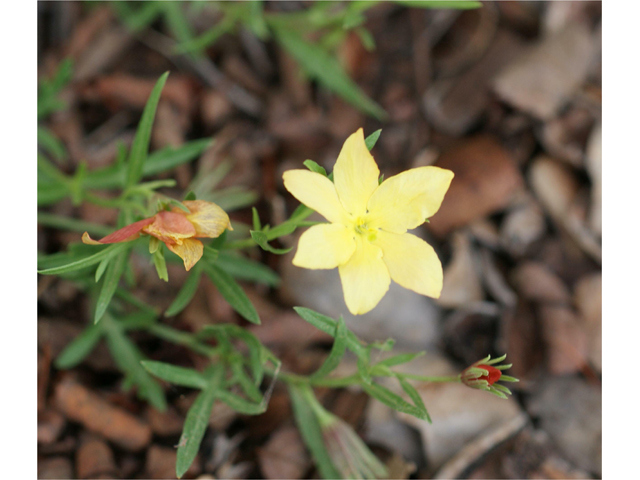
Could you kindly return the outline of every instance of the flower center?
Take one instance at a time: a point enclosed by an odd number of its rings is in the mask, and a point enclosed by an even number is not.
[[[354,224],[356,233],[367,238],[367,240],[371,241],[375,241],[377,237],[377,233],[378,229],[374,228],[368,226],[367,221],[365,217],[360,217],[356,219]]]

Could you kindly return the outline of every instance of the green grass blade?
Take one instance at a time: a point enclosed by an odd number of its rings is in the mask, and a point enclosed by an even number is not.
[[[209,381],[200,373],[193,369],[181,367],[162,362],[146,360],[148,361],[141,361],[141,364],[145,369],[148,372],[164,381],[177,385],[197,389],[206,389]]]
[[[322,477],[326,479],[338,479],[342,477],[333,464],[328,453],[324,443],[320,426],[316,416],[300,389],[309,387],[297,386],[293,384],[289,384],[289,391],[292,402],[293,411],[295,420],[304,442],[309,450]]]
[[[385,110],[363,93],[359,86],[349,78],[335,57],[330,54],[317,44],[310,43],[297,33],[289,29],[281,23],[273,21],[271,24],[277,40],[299,63],[305,72],[312,78],[317,80],[326,87],[339,95],[345,100],[357,108],[379,120],[384,120],[387,116]]]
[[[140,364],[144,357],[137,347],[123,332],[121,328],[111,316],[107,314],[101,321],[105,324],[104,329],[106,336],[107,344],[113,358],[121,371],[125,373],[138,388],[138,396],[142,399],[146,399],[152,406],[161,411],[166,410],[167,403],[163,391],[158,382],[155,381]]]
[[[237,313],[250,322],[256,324],[260,324],[261,322],[256,309],[250,301],[246,294],[234,279],[227,273],[214,265],[208,264],[206,268],[208,276],[222,295]]]
[[[198,268],[198,264],[195,265],[176,297],[167,310],[164,315],[168,317],[174,316],[181,312],[190,302],[193,298],[196,292],[200,282],[201,268]]]
[[[61,274],[75,271],[92,266],[102,261],[106,257],[113,255],[116,255],[126,249],[129,246],[123,242],[118,244],[113,244],[107,247],[95,254],[68,264],[63,265],[38,271],[38,273],[45,275]]]
[[[185,474],[193,462],[198,452],[208,424],[216,397],[219,386],[218,382],[210,381],[209,385],[198,395],[188,412],[185,421],[177,452],[176,467],[176,474],[179,479]]]
[[[67,153],[63,143],[48,129],[42,126],[38,126],[37,133],[37,138],[38,146],[48,153],[57,160],[61,160],[66,157]]]
[[[147,158],[151,133],[155,115],[162,91],[167,79],[169,72],[165,72],[157,82],[152,91],[144,109],[131,149],[129,157],[126,184],[127,188],[132,186],[139,182],[143,174],[143,168]]]
[[[44,212],[38,212],[37,217],[37,222],[42,225],[55,228],[82,233],[86,231],[98,237],[103,237],[109,235],[113,230],[112,228],[102,225],[48,213]]]
[[[115,256],[109,263],[104,274],[104,278],[96,304],[96,308],[95,312],[94,321],[96,323],[102,318],[115,292],[119,282],[124,272],[129,256],[130,249],[126,249]]]
[[[94,325],[89,326],[65,347],[63,351],[59,354],[54,363],[57,369],[70,369],[81,363],[81,362],[94,348],[102,337],[103,333],[102,324]]]
[[[394,0],[394,2],[408,7],[415,8],[438,9],[476,9],[481,7],[482,3],[479,1],[468,1],[460,0],[462,1],[430,0]]]

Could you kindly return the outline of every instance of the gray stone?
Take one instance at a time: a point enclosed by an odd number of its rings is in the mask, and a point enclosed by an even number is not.
[[[566,458],[579,468],[589,471],[597,475],[601,475],[602,469],[602,396],[600,387],[591,385],[578,376],[548,377],[527,403],[527,409],[531,415],[539,418],[541,428],[547,432],[556,446]]]

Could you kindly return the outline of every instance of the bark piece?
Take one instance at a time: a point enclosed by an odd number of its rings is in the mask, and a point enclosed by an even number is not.
[[[591,197],[591,205],[588,224],[591,230],[597,235],[602,236],[602,125],[597,123],[590,135],[587,146],[586,151],[585,165],[592,182]]]
[[[455,176],[439,210],[430,220],[429,229],[441,238],[455,228],[466,224],[476,219],[501,210],[507,206],[516,190],[522,186],[522,177],[510,155],[493,136],[482,135],[460,142],[457,146],[443,152],[436,166],[452,170]]]
[[[109,403],[68,376],[56,386],[54,394],[54,404],[68,419],[81,423],[90,430],[100,434],[125,450],[137,451],[145,447],[151,439],[152,432],[148,425],[126,411]]]
[[[495,92],[508,103],[542,120],[552,118],[569,99],[580,85],[585,81],[596,50],[591,34],[587,27],[581,24],[571,24],[561,31],[542,40],[499,73],[494,83]]]
[[[529,301],[567,305],[571,303],[571,296],[568,289],[562,280],[543,264],[535,262],[523,262],[511,273],[511,280],[521,297]]]
[[[600,373],[602,370],[602,277],[600,273],[596,273],[585,276],[579,280],[574,289],[574,299],[576,307],[581,316],[587,336],[588,350],[587,355],[590,362]]]
[[[158,479],[164,479],[175,478],[176,474],[176,468],[177,450],[174,448],[152,445],[147,451],[145,466],[145,478]],[[199,464],[198,457],[197,457],[183,476],[187,478],[195,478],[201,470]]]
[[[58,412],[52,409],[46,409],[38,413],[37,440],[38,444],[52,444],[58,439],[66,424],[64,417]]]
[[[577,314],[568,307],[547,304],[539,307],[539,313],[542,329],[542,335],[546,344],[547,362],[547,369],[554,374],[560,374],[573,373],[583,369],[587,363],[587,337],[581,321]]]
[[[65,457],[52,457],[38,461],[38,479],[57,479],[57,480],[74,478],[73,473],[73,467],[71,461]]]
[[[76,454],[76,470],[78,478],[116,478],[117,469],[111,449],[107,443],[98,437],[92,436],[86,436],[81,442]]]

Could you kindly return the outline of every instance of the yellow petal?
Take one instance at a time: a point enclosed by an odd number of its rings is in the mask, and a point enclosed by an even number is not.
[[[305,170],[290,170],[283,173],[284,184],[285,188],[297,199],[306,206],[319,213],[332,223],[348,223],[348,216],[338,198],[335,186],[328,178],[321,174]]]
[[[179,213],[163,211],[154,216],[154,222],[149,225],[144,227],[143,231],[153,236],[166,243],[182,243],[183,239],[195,236],[196,230],[192,223],[186,217],[184,213]]]
[[[335,187],[344,208],[355,217],[365,215],[369,198],[378,186],[380,172],[376,163],[366,146],[362,127],[346,140],[338,157],[333,171]]]
[[[341,224],[322,224],[312,226],[302,234],[299,241],[297,250],[293,260],[293,264],[299,267],[311,269],[333,269],[349,260],[353,254],[356,246],[353,229]]]
[[[185,268],[188,271],[199,261],[203,254],[203,245],[201,241],[193,238],[183,239],[181,244],[175,244],[165,243],[168,249],[177,255],[183,260]]]
[[[214,203],[201,200],[185,201],[182,203],[190,210],[190,214],[186,215],[187,220],[191,222],[195,228],[196,232],[195,237],[201,237],[216,238],[220,236],[225,229],[233,230],[231,226],[229,217],[223,209]],[[175,213],[180,211],[176,206],[174,208]]]
[[[370,227],[379,228],[396,233],[403,233],[416,227],[437,212],[453,178],[453,172],[438,167],[428,166],[408,170],[386,180],[381,184],[372,195],[368,203],[368,223]]]
[[[443,272],[441,263],[433,248],[420,238],[408,233],[398,234],[379,231],[376,240],[372,242],[382,249],[383,255],[383,260],[387,267],[393,281],[404,287],[420,294],[436,298],[440,296],[443,283]]]
[[[98,241],[92,239],[86,231],[82,237],[82,243],[93,245],[98,245],[124,242],[132,240],[138,237],[143,228],[155,221],[154,217],[144,219],[124,227],[112,233]]]
[[[350,312],[355,315],[363,314],[373,309],[387,292],[390,282],[390,274],[382,258],[382,252],[380,248],[372,244],[361,236],[356,235],[356,250],[348,262],[338,267],[346,304]]]

